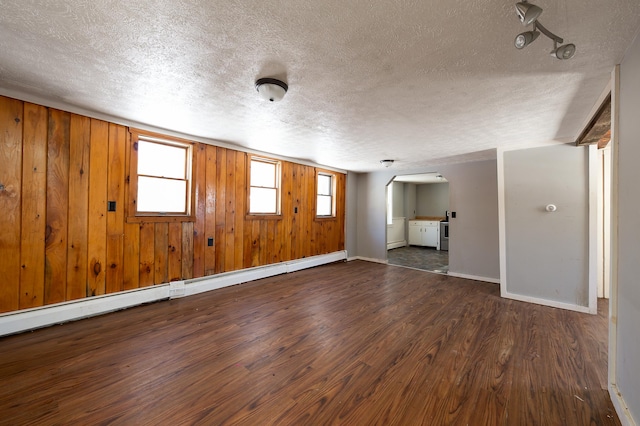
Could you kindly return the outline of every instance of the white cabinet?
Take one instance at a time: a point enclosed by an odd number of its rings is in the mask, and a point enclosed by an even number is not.
[[[439,225],[437,224],[434,226],[430,225],[425,227],[423,238],[423,245],[433,247],[437,247],[439,239]]]
[[[409,221],[409,245],[422,245],[422,229],[420,225],[419,225],[417,221]]]
[[[409,223],[409,244],[413,245],[435,247],[439,250],[439,244],[440,240],[439,235],[440,230],[439,221],[431,221],[411,220]]]

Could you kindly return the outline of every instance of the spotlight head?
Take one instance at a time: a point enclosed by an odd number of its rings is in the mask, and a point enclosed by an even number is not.
[[[522,1],[515,4],[517,14],[522,24],[526,26],[536,21],[542,12],[541,8],[535,5],[529,3],[525,1]]]
[[[562,60],[569,59],[573,57],[575,53],[576,49],[575,44],[570,43],[553,49],[550,53],[551,56]]]
[[[515,39],[515,46],[517,49],[521,49],[525,47],[531,43],[536,40],[540,33],[537,31],[529,31],[519,34]]]

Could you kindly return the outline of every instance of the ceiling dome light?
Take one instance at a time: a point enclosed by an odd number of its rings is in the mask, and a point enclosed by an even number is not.
[[[389,167],[394,163],[394,160],[392,159],[385,159],[380,161],[381,164],[388,168]]]
[[[529,3],[525,1],[519,2],[515,4],[517,14],[522,24],[526,26],[536,21],[542,12],[541,8],[535,5]]]
[[[537,31],[528,31],[520,34],[515,38],[515,46],[517,49],[521,49],[525,47],[531,43],[536,40],[536,38],[541,34]]]
[[[285,83],[279,80],[271,78],[261,78],[256,81],[255,85],[256,89],[265,100],[272,102],[277,102],[283,99],[288,89],[288,85]]]
[[[550,52],[551,56],[555,57],[562,60],[571,58],[574,56],[576,49],[575,45],[571,43],[563,45],[555,49]]]

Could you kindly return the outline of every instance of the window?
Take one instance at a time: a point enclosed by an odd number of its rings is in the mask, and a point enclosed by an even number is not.
[[[323,172],[317,172],[317,192],[316,213],[317,217],[335,217],[335,175]]]
[[[135,216],[189,216],[191,204],[191,168],[192,148],[191,144],[136,134],[132,134],[133,147],[131,167],[132,171],[131,175],[135,177],[135,192],[135,198],[132,204]]]
[[[280,215],[280,197],[279,193],[280,175],[280,162],[268,159],[255,157],[251,157],[250,162],[250,175],[249,214],[261,214]]]

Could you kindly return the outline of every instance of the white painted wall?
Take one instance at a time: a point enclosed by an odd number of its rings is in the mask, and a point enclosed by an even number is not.
[[[617,241],[613,249],[617,256],[612,267],[614,271],[612,302],[612,326],[615,334],[612,338],[615,357],[610,362],[611,372],[610,376],[627,407],[633,422],[640,425],[640,341],[638,329],[640,321],[640,122],[640,40],[637,36],[635,41],[629,49],[620,67],[619,122],[617,141],[617,163],[613,167],[617,175],[617,193],[614,197],[614,242]],[[612,398],[616,397],[612,391]]]
[[[417,185],[416,193],[417,203],[417,216],[445,216],[446,210],[449,210],[449,182],[444,182],[440,183],[423,184]]]
[[[506,252],[503,274],[503,295],[529,301],[535,301],[561,307],[589,307],[589,201],[589,148],[570,145],[554,145],[550,146],[504,152],[504,248]],[[557,211],[550,213],[544,207],[550,204],[557,206]]]
[[[354,256],[377,261],[384,262],[386,258],[386,186],[393,177],[393,174],[388,172],[381,172],[379,173],[363,173],[357,175],[357,224],[356,228],[357,232],[357,250]],[[377,191],[371,189],[376,187]]]
[[[417,210],[417,202],[416,197],[417,189],[417,185],[412,183],[404,183],[404,209],[407,220],[415,219]]]
[[[440,165],[434,170],[404,170],[402,174],[411,174],[441,172],[450,183],[450,209],[457,211],[457,219],[451,219],[450,231],[449,269],[452,274],[499,280],[499,272],[497,183],[496,160],[487,160],[475,162],[447,165]],[[368,259],[384,262],[387,258],[385,238],[386,225],[385,218],[386,209],[385,188],[387,184],[395,175],[393,168],[378,172],[358,175],[357,195],[358,203],[357,238],[357,256]]]
[[[393,217],[403,217],[407,215],[405,215],[404,194],[404,183],[400,182],[392,182],[391,185],[393,185]]]
[[[450,202],[450,212],[456,212],[456,218],[450,218],[449,263],[449,273],[466,276],[491,278],[495,281],[499,280],[500,274],[499,249],[498,214],[497,168],[496,160],[484,161],[458,164],[445,167],[439,167],[439,170],[449,182]]]

